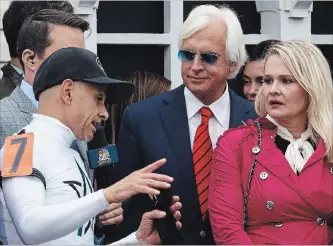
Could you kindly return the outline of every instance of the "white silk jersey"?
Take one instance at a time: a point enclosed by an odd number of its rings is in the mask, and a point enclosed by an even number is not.
[[[3,177],[0,192],[0,239],[5,244],[36,244],[71,245],[94,244],[94,217],[109,205],[105,198],[102,190],[94,192],[80,156],[77,152],[70,148],[75,138],[72,131],[58,120],[38,114],[34,114],[32,122],[19,132],[18,137],[22,135],[22,139],[18,141],[20,154],[16,154],[15,159],[17,167],[20,171],[20,166],[24,161],[16,159],[25,158],[25,150],[29,155],[29,142],[22,140],[29,133],[33,133],[32,160],[33,173],[27,176]],[[4,171],[3,166],[6,149],[13,147],[5,144],[0,153],[0,171]]]

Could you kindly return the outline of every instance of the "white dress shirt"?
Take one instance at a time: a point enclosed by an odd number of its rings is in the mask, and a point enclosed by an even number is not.
[[[185,87],[184,92],[188,120],[190,137],[191,144],[191,148],[193,151],[193,144],[196,131],[201,122],[201,118],[200,109],[205,106],[210,108],[213,113],[213,115],[210,119],[208,124],[209,132],[212,143],[213,149],[215,148],[219,136],[222,135],[225,130],[229,129],[230,115],[230,99],[228,87],[227,83],[224,94],[217,100],[209,105],[205,105],[198,99],[193,95],[189,89]]]

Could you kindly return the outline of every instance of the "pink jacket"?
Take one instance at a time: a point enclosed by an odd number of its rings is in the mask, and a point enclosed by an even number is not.
[[[276,146],[274,142],[276,134],[276,129],[274,125],[264,118],[259,118],[262,131],[262,146],[257,158],[258,162],[254,171],[251,185],[248,206],[248,227],[246,232],[243,228],[244,216],[244,196],[248,183],[250,171],[254,157],[252,150],[257,144],[258,137],[257,129],[252,120],[247,121],[248,126],[242,126],[236,129],[230,129],[219,138],[214,154],[214,159],[210,181],[209,192],[209,214],[214,238],[217,244],[330,244],[333,240],[333,215],[329,216],[333,211],[333,163],[328,163],[324,161],[325,149],[323,141],[319,139],[314,153],[304,167],[299,176],[294,173],[283,154]]]

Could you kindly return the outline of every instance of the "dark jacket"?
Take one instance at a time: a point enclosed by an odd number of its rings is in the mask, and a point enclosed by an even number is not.
[[[1,69],[3,73],[2,77],[0,80],[0,100],[4,98],[4,97],[8,97],[13,91],[16,87],[16,86],[20,85],[21,81],[23,80],[23,76],[16,71],[10,64],[9,61],[8,63],[1,68]]]
[[[118,174],[119,179],[127,175],[135,170],[143,168],[148,164],[152,163],[161,158],[167,158],[167,163],[157,171],[171,176],[175,179],[172,185],[172,190],[174,194],[179,196],[183,206],[181,210],[183,227],[181,231],[182,242],[176,244],[200,244],[209,245],[214,244],[208,217],[202,222],[193,166],[188,124],[184,94],[184,85],[165,93],[128,106],[124,113],[118,140],[118,152],[120,162],[115,165],[110,176]],[[123,236],[137,229],[139,225],[142,214],[153,209],[151,199],[146,195],[139,195],[123,203],[124,213],[124,220],[119,226],[117,235]],[[253,104],[241,98],[230,90],[231,111],[229,128],[236,127],[242,124],[241,121],[258,117],[254,110]]]

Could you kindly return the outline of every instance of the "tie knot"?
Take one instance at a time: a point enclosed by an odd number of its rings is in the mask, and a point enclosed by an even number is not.
[[[211,108],[206,107],[202,107],[200,110],[202,121],[203,122],[208,122],[208,120],[212,117],[213,113],[210,109]]]

